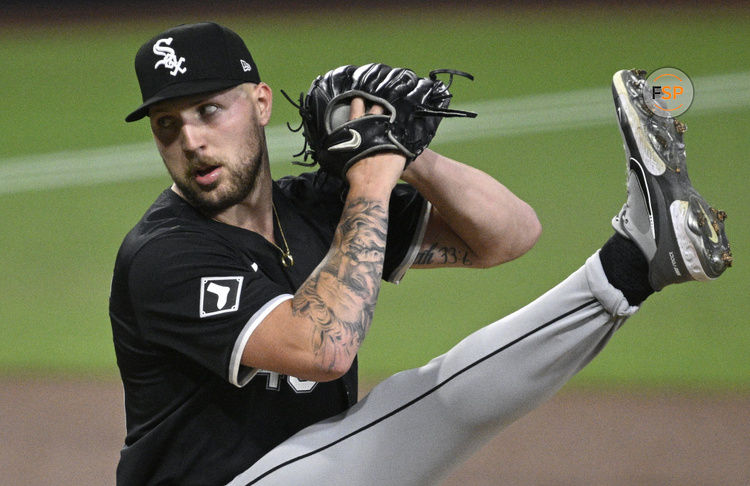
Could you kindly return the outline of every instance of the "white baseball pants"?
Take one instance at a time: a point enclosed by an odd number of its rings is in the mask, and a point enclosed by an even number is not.
[[[295,485],[358,486],[391,485],[436,485],[443,476],[505,427],[549,398],[598,354],[613,334],[637,308],[630,306],[620,291],[608,284],[597,253],[567,279],[525,307],[471,334],[445,354],[434,359],[424,366],[395,374],[378,385],[359,403],[344,413],[304,429],[271,451],[230,483],[234,485],[291,486]]]

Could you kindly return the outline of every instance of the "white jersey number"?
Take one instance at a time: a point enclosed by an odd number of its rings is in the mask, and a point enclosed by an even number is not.
[[[267,379],[266,385],[266,389],[276,391],[280,390],[282,378],[286,378],[288,384],[295,393],[309,393],[316,387],[317,383],[314,381],[302,380],[292,376],[282,375],[276,372],[272,372],[263,370],[259,370],[257,375],[265,375]]]

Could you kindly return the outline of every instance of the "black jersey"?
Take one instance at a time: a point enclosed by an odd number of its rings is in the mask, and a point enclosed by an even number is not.
[[[124,387],[127,433],[117,472],[118,484],[223,484],[291,435],[308,425],[341,412],[357,401],[357,363],[339,380],[319,384],[240,365],[242,349],[255,328],[274,307],[290,298],[328,252],[343,208],[343,187],[334,181],[316,182],[312,173],[274,181],[273,198],[295,265],[282,267],[280,251],[259,234],[206,218],[169,189],[164,191],[123,241],[115,265],[110,301],[110,313],[116,357]],[[384,279],[397,282],[414,259],[429,212],[429,203],[408,185],[398,185],[391,199]],[[276,241],[283,241],[276,227]]]

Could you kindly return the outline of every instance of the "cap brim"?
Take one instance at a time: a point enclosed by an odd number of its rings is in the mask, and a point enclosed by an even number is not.
[[[187,82],[182,82],[167,86],[153,96],[143,102],[143,104],[125,118],[125,122],[131,122],[139,120],[148,115],[148,111],[151,106],[162,101],[182,97],[217,91],[233,87],[249,81],[243,80],[231,80],[224,79],[220,80],[199,80]]]

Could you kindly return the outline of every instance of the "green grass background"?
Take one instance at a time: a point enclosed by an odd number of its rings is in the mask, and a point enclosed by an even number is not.
[[[283,11],[244,16],[218,10],[213,15],[102,19],[5,25],[0,31],[0,85],[4,91],[0,122],[0,175],[4,159],[14,156],[149,141],[147,123],[125,124],[123,118],[140,100],[131,60],[143,40],[177,23],[209,19],[226,23],[246,39],[264,78],[276,91],[273,125],[297,121],[295,110],[279,95],[279,88],[293,94],[306,89],[313,77],[338,65],[378,61],[412,68],[421,74],[438,67],[458,68],[475,74],[475,83],[458,81],[455,103],[609,86],[612,73],[621,68],[676,66],[694,77],[750,70],[750,16],[747,9],[627,9],[594,7],[570,9],[432,8],[388,10]],[[404,368],[418,366],[446,350],[470,332],[524,305],[571,273],[612,234],[608,221],[624,202],[624,158],[614,115],[611,125],[452,143],[433,142],[437,150],[489,172],[534,206],[545,229],[537,246],[521,259],[491,270],[411,271],[400,286],[385,285],[371,332],[360,354],[363,379],[372,381]],[[121,239],[168,181],[166,174],[150,179],[0,195],[0,330],[0,371],[7,375],[29,374],[113,377],[116,373],[107,309],[112,264]],[[687,139],[692,181],[713,204],[730,214],[727,225],[737,264],[715,283],[674,286],[651,298],[590,366],[574,379],[572,386],[625,386],[690,390],[750,391],[750,305],[748,297],[748,143],[750,107],[741,106],[719,113],[683,115],[690,128]],[[271,154],[275,177],[299,171],[286,162],[291,154]]]

